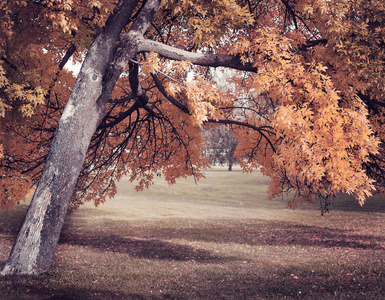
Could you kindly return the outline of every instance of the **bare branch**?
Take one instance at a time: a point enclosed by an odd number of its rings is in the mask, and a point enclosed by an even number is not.
[[[185,106],[170,95],[168,95],[164,87],[156,74],[151,74],[158,89],[163,95],[166,99],[167,99],[174,105],[185,113],[188,114],[190,114],[189,108]]]
[[[61,61],[58,67],[59,70],[62,70],[70,58],[76,50],[76,48],[75,44],[72,44],[70,48],[67,51]]]
[[[310,48],[314,47],[318,45],[326,45],[328,41],[327,39],[317,39],[319,40],[306,41],[306,43],[302,44],[299,48],[299,50],[303,50],[305,51],[309,49]]]

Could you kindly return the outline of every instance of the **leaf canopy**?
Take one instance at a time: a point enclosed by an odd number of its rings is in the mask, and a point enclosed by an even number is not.
[[[188,0],[172,1],[164,0],[143,39],[139,41],[138,51],[120,77],[110,97],[105,116],[91,142],[71,205],[73,209],[88,200],[100,204],[116,193],[116,181],[128,174],[131,181],[138,180],[138,190],[150,186],[154,175],[162,173],[168,182],[173,183],[178,177],[193,176],[200,179],[209,162],[200,156],[203,146],[202,127],[226,123],[237,137],[238,145],[235,155],[247,172],[260,167],[264,174],[273,178],[269,193],[273,197],[284,191],[296,190],[290,205],[312,200],[315,194],[324,199],[339,192],[353,194],[361,204],[375,191],[382,191],[385,177],[384,168],[385,76],[385,4],[381,1],[306,0],[292,1],[284,0],[242,1],[230,0],[196,1]],[[75,80],[73,73],[64,67],[70,58],[75,62],[81,62],[88,48],[117,8],[111,1],[53,0],[34,1],[3,1],[0,5],[0,128],[1,189],[0,208],[14,207],[39,178],[58,120],[69,97]],[[121,34],[121,42],[128,35],[145,2],[138,2],[130,20]]]

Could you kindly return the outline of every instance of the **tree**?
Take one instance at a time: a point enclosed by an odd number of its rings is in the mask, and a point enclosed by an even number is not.
[[[203,136],[205,141],[204,146],[202,153],[204,157],[208,157],[211,164],[219,163],[221,165],[228,163],[228,170],[231,171],[234,163],[234,154],[236,149],[237,143],[233,134],[228,126],[224,125],[220,125],[215,127],[209,128],[203,130]]]
[[[303,0],[299,1],[275,0],[256,1],[230,0],[199,1],[119,0],[117,5],[109,1],[53,0],[1,2],[1,32],[0,97],[2,160],[2,207],[10,207],[18,202],[30,183],[38,183],[20,232],[2,274],[40,274],[49,270],[67,210],[94,199],[96,205],[115,194],[115,181],[128,174],[131,180],[138,180],[138,190],[149,186],[154,175],[160,170],[171,184],[177,177],[194,176],[199,179],[207,162],[199,156],[202,145],[201,126],[206,123],[231,125],[239,142],[235,155],[247,172],[260,167],[263,173],[273,178],[270,195],[294,189],[296,193],[291,204],[312,199],[314,194],[324,199],[341,191],[352,194],[362,203],[384,179],[382,133],[384,110],[384,62],[385,8],[382,1]],[[223,90],[217,88],[208,69],[220,67],[233,70],[229,82],[235,89]],[[74,84],[72,74],[63,68],[70,57],[80,62],[85,54],[82,66]],[[260,97],[246,97],[255,90]]]

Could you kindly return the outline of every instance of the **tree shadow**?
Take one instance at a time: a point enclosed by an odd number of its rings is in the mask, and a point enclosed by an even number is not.
[[[127,299],[149,299],[137,293],[133,293],[129,295],[109,290],[102,289],[91,286],[88,288],[81,288],[75,287],[59,288],[54,286],[46,287],[42,285],[40,280],[33,276],[17,277],[9,277],[0,277],[0,281],[7,281],[10,286],[8,290],[2,291],[4,295],[0,295],[0,299],[15,300],[25,299],[52,300],[78,300],[80,299],[85,300],[106,299],[110,300]],[[1,297],[6,294],[6,299]]]
[[[278,222],[262,220],[251,220],[248,222],[237,222],[222,220],[220,224],[213,222],[207,222],[203,225],[200,221],[194,224],[190,223],[189,227],[173,228],[147,228],[147,232],[151,232],[147,236],[160,239],[182,239],[192,241],[200,241],[216,243],[231,243],[252,245],[259,246],[285,246],[289,245],[304,246],[316,246],[330,248],[334,247],[362,249],[385,249],[385,238],[373,235],[362,235],[346,229],[329,228],[316,226],[308,226],[285,222]]]
[[[311,272],[305,265],[298,268],[286,266],[263,273],[252,267],[246,269],[232,268],[225,270],[218,269],[202,279],[195,275],[187,272],[177,280],[141,282],[136,278],[130,278],[137,284],[132,287],[128,286],[120,287],[114,283],[110,286],[98,286],[89,281],[89,285],[81,286],[68,285],[64,282],[58,282],[54,276],[47,274],[40,277],[33,276],[5,277],[0,277],[0,285],[3,289],[0,295],[0,299],[14,300],[25,299],[70,300],[85,299],[96,300],[101,299],[105,300],[126,299],[384,299],[385,292],[384,285],[384,278],[366,270],[358,270],[353,274],[345,275],[348,269],[342,269],[332,274],[330,270],[321,268]],[[172,279],[170,275],[166,272],[162,275],[162,279]],[[77,277],[80,281],[82,277]]]
[[[6,261],[7,260],[0,260],[0,270],[2,270],[5,265]],[[1,275],[0,277],[1,279]]]
[[[318,246],[328,248],[336,247],[343,248],[366,249],[385,249],[385,238],[372,235],[365,235],[355,234],[350,230],[312,226],[293,224],[282,224],[282,226],[270,229],[268,235],[262,238],[261,237],[255,238],[248,242],[251,244],[262,245],[264,244],[276,246],[277,245],[288,245],[311,246]]]
[[[189,220],[181,221],[176,228],[166,224],[168,221],[146,224],[146,234],[128,222],[117,222],[120,231],[106,230],[110,233],[88,233],[75,232],[68,223],[64,226],[60,242],[81,245],[87,245],[104,250],[128,253],[133,256],[147,258],[207,261],[221,259],[205,250],[198,249],[185,245],[170,242],[166,240],[179,239],[190,241],[200,241],[218,243],[232,243],[263,246],[263,245],[274,246],[296,245],[301,246],[316,246],[328,248],[336,247],[366,249],[385,249],[385,237],[366,234],[358,234],[350,230],[315,226],[301,225],[294,223],[270,221],[255,219],[250,219],[237,222],[233,220],[219,220],[213,221]],[[13,240],[16,236],[23,219],[27,206],[23,205],[13,210],[0,212],[0,237],[4,240]]]
[[[366,199],[364,204],[361,206],[357,200],[353,196],[341,193],[339,193],[332,202],[330,206],[330,210],[333,211],[360,212],[359,213],[385,213],[385,199],[383,195],[377,194]]]
[[[86,236],[71,232],[65,232],[60,236],[59,244],[75,245],[95,248],[101,251],[105,251],[121,253],[126,253],[133,257],[140,258],[164,260],[187,261],[210,262],[236,259],[228,257],[224,258],[213,254],[209,251],[171,242],[155,239],[132,238],[115,235],[95,234],[90,234]]]
[[[18,232],[24,219],[24,217],[28,208],[28,205],[20,205],[16,207],[16,208],[8,210],[0,210],[0,234],[6,235],[13,236],[17,235]]]
[[[150,259],[184,261],[210,262],[223,261],[234,261],[240,259],[233,257],[221,257],[207,250],[195,248],[191,246],[170,241],[177,239],[195,242],[200,241],[214,243],[227,243],[242,244],[254,246],[290,246],[332,248],[345,248],[369,250],[385,250],[385,238],[372,235],[360,235],[351,230],[300,225],[292,223],[261,220],[251,220],[247,222],[221,221],[221,225],[214,222],[203,222],[190,223],[188,228],[181,226],[177,228],[164,227],[160,224],[147,225],[145,233],[142,228],[135,229],[132,224],[120,222],[121,227],[114,231],[90,232],[83,234],[68,227],[63,230],[59,243],[65,244],[91,247],[103,251],[126,253],[133,257]]]

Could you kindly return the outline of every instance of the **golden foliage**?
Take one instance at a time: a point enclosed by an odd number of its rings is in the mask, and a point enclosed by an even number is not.
[[[269,194],[274,197],[283,191],[297,190],[291,205],[310,199],[317,193],[325,196],[339,192],[353,194],[361,203],[385,182],[384,148],[385,86],[385,4],[379,0],[345,0],[254,1],[218,0],[212,1],[164,0],[147,38],[193,52],[230,55],[243,64],[254,68],[252,72],[230,71],[226,83],[213,80],[213,71],[193,64],[187,59],[179,61],[170,60],[155,53],[138,54],[133,63],[140,64],[138,80],[149,99],[147,103],[138,103],[131,91],[127,73],[120,77],[107,108],[106,117],[92,140],[72,204],[73,209],[85,201],[101,203],[116,193],[115,181],[128,174],[131,181],[138,181],[138,190],[149,187],[154,176],[161,173],[170,184],[180,177],[193,176],[200,178],[207,163],[200,155],[202,143],[201,128],[207,122],[227,122],[236,133],[239,144],[236,154],[246,171],[258,168],[273,179]],[[3,163],[1,182],[3,195],[0,201],[2,207],[12,207],[37,179],[58,119],[70,92],[74,80],[70,72],[56,68],[71,45],[78,49],[73,58],[78,62],[115,7],[112,1],[45,0],[41,1],[9,1],[0,3],[0,113],[1,127],[0,158]],[[153,76],[158,76],[164,92],[154,83]],[[15,143],[7,143],[12,130]]]

